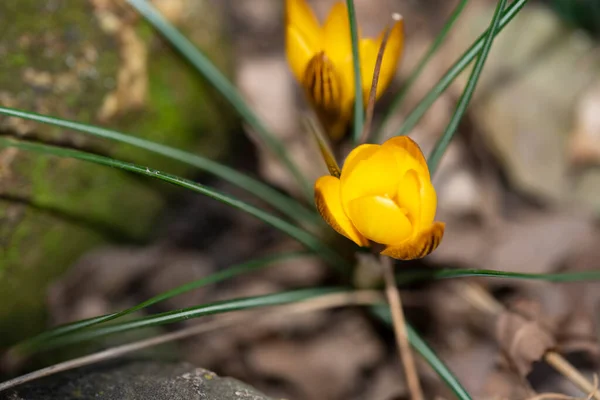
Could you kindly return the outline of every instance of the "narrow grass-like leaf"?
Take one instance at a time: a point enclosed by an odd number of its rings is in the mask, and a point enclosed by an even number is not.
[[[134,136],[125,134],[112,130],[100,127],[57,118],[16,109],[0,106],[0,114],[12,117],[20,118],[76,131],[102,138],[128,144],[169,158],[197,168],[223,179],[251,193],[284,214],[298,221],[316,224],[322,222],[316,213],[309,210],[303,206],[297,201],[275,190],[269,186],[234,169],[204,157]]]
[[[249,125],[273,153],[289,171],[299,184],[308,199],[312,201],[313,193],[312,187],[292,160],[282,142],[267,128],[253,111],[236,88],[202,52],[157,11],[155,7],[147,0],[126,0],[130,4],[182,54],[205,78],[209,82],[229,101],[239,114]]]
[[[448,70],[445,74],[410,113],[397,134],[398,135],[404,135],[408,133],[413,129],[430,107],[436,100],[477,56],[482,49],[489,30],[486,30],[463,54]],[[507,9],[502,14],[496,35],[512,20],[525,5],[528,0],[516,0],[507,7]]]
[[[408,339],[413,348],[417,351],[454,393],[459,400],[472,400],[470,396],[454,375],[443,362],[427,344],[410,324],[406,324]],[[392,325],[392,317],[388,306],[375,306],[370,308],[377,317],[389,325]]]
[[[458,127],[460,122],[466,111],[477,85],[480,76],[490,51],[499,26],[503,11],[508,0],[499,0],[485,38],[482,49],[476,61],[470,76],[463,92],[459,100],[455,111],[443,134],[437,142],[428,160],[429,169],[431,174],[434,174],[441,159],[453,137]]]
[[[352,46],[353,67],[355,92],[354,109],[353,140],[356,145],[359,141],[363,130],[364,118],[364,110],[362,88],[362,81],[360,65],[359,39],[355,8],[353,0],[346,0],[348,16],[350,27]]]
[[[137,329],[153,327],[182,321],[209,315],[219,314],[236,311],[294,303],[329,294],[349,292],[353,289],[343,288],[311,288],[286,292],[220,301],[182,309],[161,313],[119,323],[110,324],[96,328],[90,328],[71,334],[58,337],[53,340],[45,342],[41,348],[48,349],[71,344]]]
[[[600,281],[600,271],[587,271],[543,274],[511,272],[493,270],[477,269],[442,269],[438,270],[431,270],[403,271],[397,274],[397,282],[400,284],[406,284],[421,281],[458,278],[469,277],[484,277],[513,279],[536,280],[560,283],[594,281]]]
[[[318,238],[278,217],[256,207],[193,181],[146,167],[80,151],[42,144],[4,138],[0,138],[0,147],[12,147],[44,154],[77,159],[103,165],[114,167],[167,182],[199,193],[254,216],[264,222],[287,234],[318,254],[341,272],[345,273],[347,266],[346,261],[335,252],[321,242]]]
[[[37,350],[45,345],[43,344],[59,337],[100,323],[107,322],[138,311],[147,307],[210,284],[221,282],[243,274],[262,269],[284,260],[306,256],[310,254],[306,252],[291,252],[288,253],[273,255],[245,262],[175,288],[162,293],[128,309],[122,311],[99,316],[59,326],[18,344],[13,348],[16,353],[23,354],[27,354]]]
[[[331,175],[338,178],[341,176],[341,170],[336,160],[336,158],[320,125],[313,116],[308,116],[303,120],[307,131],[311,133],[319,148],[322,157],[330,174]]]
[[[410,324],[407,324],[406,328],[407,330],[408,338],[411,344],[415,349],[427,362],[454,393],[459,400],[472,400],[471,396],[461,384],[457,378],[448,368],[443,362],[420,336]]]
[[[395,97],[385,114],[378,129],[374,131],[373,136],[370,141],[372,143],[379,143],[382,139],[382,137],[386,124],[390,119],[398,110],[410,90],[428,63],[444,41],[468,2],[468,0],[461,0],[457,5],[446,22],[442,29],[436,37],[426,53],[421,59],[417,65],[412,71],[401,89]]]

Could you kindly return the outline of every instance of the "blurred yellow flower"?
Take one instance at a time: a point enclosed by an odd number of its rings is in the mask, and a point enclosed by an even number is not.
[[[367,247],[371,241],[387,246],[381,253],[397,259],[407,260],[421,258],[435,250],[443,237],[445,224],[440,222],[434,222],[437,203],[436,193],[431,181],[426,161],[418,145],[411,139],[405,136],[391,138],[382,145],[368,144],[360,145],[349,154],[344,163],[340,178],[332,176],[323,176],[315,182],[315,202],[322,217],[334,230],[352,240],[360,246]]]
[[[349,21],[345,2],[339,2],[334,5],[323,26],[319,25],[317,19],[305,0],[286,0],[286,51],[289,65],[296,79],[300,82],[326,131],[332,139],[337,140],[343,135],[353,112],[353,105],[355,93],[352,57],[352,45]],[[377,99],[392,81],[403,48],[403,24],[401,18],[392,26],[382,62],[377,90]],[[360,39],[359,49],[362,81],[362,93],[366,103],[371,87],[377,57],[384,33],[376,39]]]

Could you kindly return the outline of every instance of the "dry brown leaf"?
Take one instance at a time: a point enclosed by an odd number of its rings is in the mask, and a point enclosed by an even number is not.
[[[508,311],[499,315],[496,324],[496,337],[499,345],[521,376],[525,376],[531,371],[533,363],[541,360],[544,354],[556,345],[555,341],[551,333],[541,324],[537,321],[528,319],[514,312]]]
[[[591,355],[592,358],[596,360],[600,359],[600,350],[596,328],[592,315],[586,310],[575,309],[573,313],[560,325],[560,329],[557,333],[557,338],[561,351],[568,353],[575,352],[585,352]]]
[[[489,375],[486,381],[481,398],[498,400],[515,399],[524,399],[529,397],[532,395],[532,391],[522,383],[520,379],[512,372],[505,368],[501,367]]]
[[[249,349],[246,359],[247,365],[251,367],[255,373],[281,381],[293,389],[294,399],[345,399],[359,383],[363,371],[371,369],[378,365],[385,356],[385,348],[375,339],[373,331],[362,317],[350,312],[344,312],[330,319],[330,325],[322,334],[302,340],[291,337],[273,338]],[[402,379],[400,373],[397,379]]]

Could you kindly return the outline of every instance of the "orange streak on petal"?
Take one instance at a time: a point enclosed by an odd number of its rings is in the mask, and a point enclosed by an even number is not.
[[[430,227],[422,231],[408,240],[400,244],[388,246],[381,254],[389,256],[396,259],[405,260],[410,260],[423,258],[435,250],[439,245],[443,237],[445,228],[445,224],[440,222],[434,222]]]
[[[301,31],[294,25],[286,26],[286,54],[289,66],[294,76],[298,82],[303,83],[304,76],[307,66],[314,55],[316,50],[312,44],[307,41],[305,36],[303,36]]]
[[[286,44],[286,52],[289,64],[296,79],[301,82],[304,74],[304,70],[310,59],[318,52],[322,50],[321,45],[322,30],[313,12],[305,0],[286,0],[285,6]]]
[[[334,66],[324,52],[320,52],[311,58],[306,68],[302,82],[308,97],[310,101],[320,115],[321,119],[338,121],[341,114],[341,92],[342,90],[339,77]]]

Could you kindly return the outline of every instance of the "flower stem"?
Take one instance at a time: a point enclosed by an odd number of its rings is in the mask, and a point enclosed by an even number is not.
[[[392,317],[398,352],[404,368],[410,393],[411,400],[423,400],[423,395],[420,384],[414,359],[409,343],[407,334],[405,318],[403,313],[400,295],[396,285],[393,269],[392,260],[386,256],[381,256],[380,261],[383,271],[386,288],[386,294]]]

